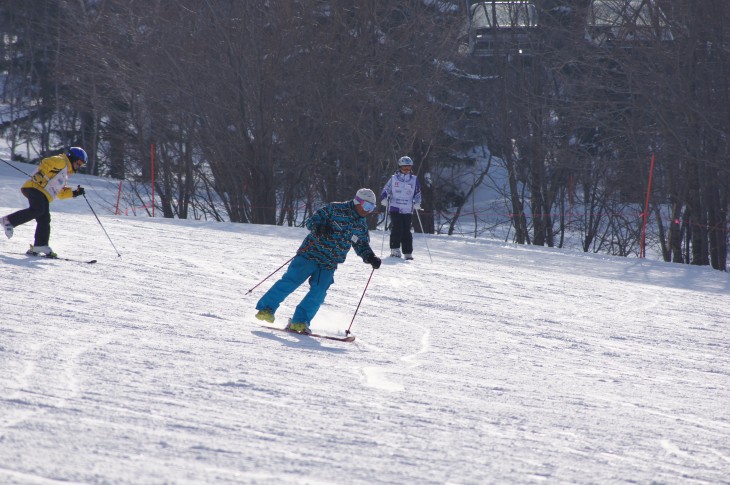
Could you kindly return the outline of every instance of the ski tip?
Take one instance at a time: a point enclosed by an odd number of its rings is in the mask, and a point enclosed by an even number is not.
[[[97,263],[97,259],[91,260],[84,260],[65,258],[54,258],[52,259],[57,259],[69,262],[81,263],[86,264],[93,264]]]

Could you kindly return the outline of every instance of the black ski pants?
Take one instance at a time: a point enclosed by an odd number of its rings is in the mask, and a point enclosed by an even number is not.
[[[390,213],[392,221],[392,227],[390,237],[390,248],[392,249],[401,248],[403,254],[411,254],[413,251],[413,237],[411,232],[412,214],[394,213]]]
[[[22,192],[29,201],[29,207],[18,211],[7,216],[10,222],[14,227],[28,222],[35,218],[36,224],[34,246],[43,246],[48,245],[50,234],[50,224],[51,220],[50,209],[50,204],[46,196],[40,190],[32,188],[22,188]]]

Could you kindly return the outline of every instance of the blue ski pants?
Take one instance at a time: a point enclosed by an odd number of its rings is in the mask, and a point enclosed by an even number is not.
[[[334,270],[321,269],[316,263],[298,255],[293,259],[284,275],[261,297],[256,306],[256,310],[268,309],[274,314],[281,303],[309,278],[310,289],[305,296],[297,306],[291,321],[297,323],[306,323],[308,327],[311,321],[316,314],[325,299],[328,288],[334,283]]]

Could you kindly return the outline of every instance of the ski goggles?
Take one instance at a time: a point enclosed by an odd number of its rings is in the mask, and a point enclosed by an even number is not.
[[[376,205],[375,204],[368,201],[366,201],[358,197],[356,197],[357,202],[361,205],[366,212],[371,212],[375,209]]]

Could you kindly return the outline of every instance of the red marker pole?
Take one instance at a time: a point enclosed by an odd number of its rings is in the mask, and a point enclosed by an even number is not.
[[[649,180],[648,185],[645,204],[645,209],[643,215],[643,228],[642,233],[641,246],[640,257],[645,258],[645,243],[646,229],[648,217],[649,204],[651,188],[652,184],[653,174],[655,163],[655,155],[652,153],[650,168]]]
[[[154,144],[151,144],[151,180],[152,184],[151,185],[152,207],[152,217],[155,218],[155,198],[154,193],[155,181],[154,158]]]
[[[116,204],[115,215],[118,215],[119,213],[119,207],[122,189],[122,184],[124,183],[120,180],[119,184],[118,195],[117,203]]]

